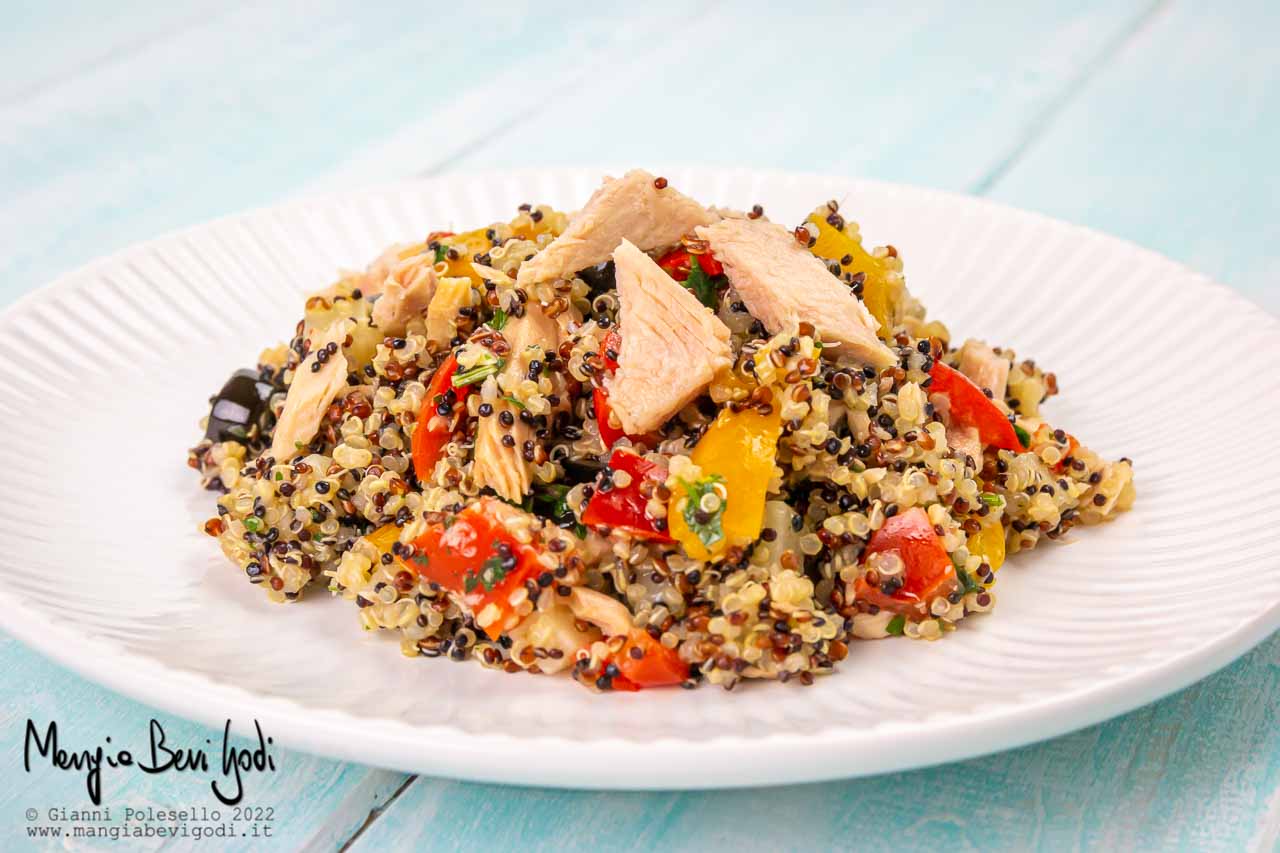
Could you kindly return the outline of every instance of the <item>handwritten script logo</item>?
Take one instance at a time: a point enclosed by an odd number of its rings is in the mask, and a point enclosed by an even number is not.
[[[137,756],[129,750],[115,747],[109,735],[96,749],[68,750],[61,746],[57,721],[50,721],[42,735],[34,721],[27,719],[24,747],[24,769],[31,773],[33,751],[57,770],[83,772],[87,791],[94,805],[102,803],[102,768],[135,768],[145,773],[190,772],[206,775],[219,774],[209,782],[213,793],[224,805],[238,805],[244,797],[244,775],[255,772],[275,772],[276,765],[269,748],[274,740],[264,735],[258,721],[253,721],[258,745],[248,749],[232,745],[230,732],[231,720],[225,722],[220,749],[220,762],[212,765],[204,747],[187,747],[170,744],[160,722],[153,718],[149,724],[149,741],[144,754]],[[212,740],[205,739],[205,744],[212,747]]]

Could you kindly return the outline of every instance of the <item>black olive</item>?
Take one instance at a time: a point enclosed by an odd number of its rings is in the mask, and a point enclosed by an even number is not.
[[[561,461],[567,475],[576,482],[591,482],[604,467],[604,463],[596,457],[590,456],[579,458],[567,458]]]
[[[259,423],[268,409],[268,401],[278,389],[272,383],[264,381],[257,371],[242,369],[236,371],[212,400],[205,437],[214,442],[233,441],[244,443],[248,442],[250,429]]]
[[[593,296],[616,288],[614,261],[609,261],[602,264],[584,269],[577,274],[588,285]]]

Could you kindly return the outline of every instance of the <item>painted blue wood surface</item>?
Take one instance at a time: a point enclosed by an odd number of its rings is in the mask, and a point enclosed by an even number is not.
[[[707,162],[851,173],[977,192],[1118,233],[1195,265],[1274,308],[1280,308],[1280,188],[1273,159],[1280,146],[1280,80],[1272,42],[1280,11],[1261,1],[1215,10],[1187,2],[1032,3],[975,9],[952,4],[892,5],[671,3],[619,8],[554,2],[489,9],[475,26],[407,2],[398,7],[162,4],[23,4],[0,32],[0,305],[97,255],[158,232],[299,192],[450,169],[623,160]],[[1171,698],[1108,723],[1040,745],[949,766],[867,780],[766,790],[680,794],[614,794],[512,789],[425,779],[285,752],[271,790],[256,800],[277,808],[276,836],[269,846],[241,840],[238,849],[356,848],[701,849],[937,848],[1276,849],[1280,843],[1280,638],[1274,637],[1227,670]],[[20,772],[25,718],[54,717],[84,741],[141,731],[154,711],[75,677],[7,638],[0,642],[0,706],[3,716],[0,846],[21,847],[24,809],[84,803],[80,781],[66,774]],[[108,778],[111,802],[172,806],[203,794],[204,780],[131,775]],[[177,740],[218,735],[160,715]],[[78,843],[75,849],[110,849],[110,843]]]

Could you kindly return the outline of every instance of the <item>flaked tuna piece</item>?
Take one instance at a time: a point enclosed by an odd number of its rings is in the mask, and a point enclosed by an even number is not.
[[[372,321],[386,336],[402,336],[410,320],[420,316],[428,307],[437,289],[437,278],[429,255],[417,255],[397,263],[381,283],[381,294],[372,309]]]
[[[697,236],[707,241],[714,255],[722,264],[731,283],[752,315],[761,321],[770,333],[775,334],[805,321],[814,325],[824,342],[837,351],[847,353],[875,367],[887,367],[895,362],[895,355],[876,336],[878,323],[848,287],[830,272],[823,261],[798,244],[793,234],[781,226],[761,220],[725,219],[713,225],[696,229]]]
[[[309,298],[321,297],[330,302],[338,295],[347,293],[352,285],[361,290],[365,297],[381,294],[386,280],[393,270],[401,261],[400,255],[409,248],[404,244],[394,244],[386,249],[360,273],[352,273],[347,275],[340,281],[320,291],[311,294]]]
[[[623,604],[605,594],[589,588],[579,586],[573,588],[568,598],[568,606],[577,618],[596,626],[609,636],[626,636],[634,625],[630,611]]]
[[[617,179],[607,178],[557,238],[521,266],[517,274],[517,283],[523,288],[542,281],[566,278],[585,268],[607,261],[620,242],[625,239],[646,251],[674,244],[696,227],[713,223],[718,217],[692,199],[669,187],[657,188],[654,175],[636,168]]]
[[[613,253],[618,294],[621,304],[621,348],[616,372],[607,387],[611,406],[627,434],[642,434],[657,428],[706,389],[716,374],[733,363],[729,329],[685,287],[681,286],[635,245],[624,239]]]
[[[989,390],[995,400],[1004,400],[1010,368],[1010,364],[1008,360],[996,354],[993,349],[984,342],[976,339],[968,339],[961,348],[958,369],[963,374],[981,389]]]
[[[492,487],[503,499],[518,503],[532,488],[533,464],[523,457],[525,444],[535,439],[533,427],[521,420],[519,410],[510,402],[501,398],[491,401],[493,414],[479,419],[474,448],[473,479],[478,487]],[[510,318],[503,331],[511,350],[502,374],[510,380],[522,379],[527,369],[517,356],[530,347],[537,347],[544,351],[555,351],[558,346],[558,325],[545,315],[537,305],[529,305],[524,316]],[[511,426],[503,425],[504,412],[511,416]],[[509,446],[501,440],[508,434],[514,440]]]
[[[966,427],[949,426],[946,431],[946,438],[948,447],[962,456],[967,456],[977,464],[982,460],[982,446],[977,428],[972,426]]]
[[[347,335],[347,321],[343,320],[312,336],[309,354],[297,367],[286,397],[285,403],[274,430],[270,452],[278,464],[291,459],[315,437],[327,408],[347,384],[347,360],[341,347]],[[328,354],[320,361],[322,351]],[[321,367],[313,369],[318,362]]]

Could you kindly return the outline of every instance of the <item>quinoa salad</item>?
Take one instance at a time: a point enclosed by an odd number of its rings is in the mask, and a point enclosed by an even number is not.
[[[995,606],[994,584],[1007,556],[1126,511],[1135,498],[1131,461],[1103,459],[1040,409],[1058,390],[1055,375],[1006,347],[953,337],[907,290],[902,259],[893,245],[870,249],[834,200],[820,205],[800,223],[774,224],[759,204],[743,210],[704,206],[658,176],[635,170],[605,181],[575,214],[524,204],[511,220],[390,247],[367,266],[310,295],[290,339],[262,351],[256,368],[237,370],[217,392],[187,462],[217,499],[203,529],[250,583],[281,604],[325,593],[346,599],[361,629],[394,634],[403,655],[477,662],[509,673],[564,674],[598,692],[712,683],[728,689],[748,678],[809,684],[858,652],[855,640],[939,640]]]

